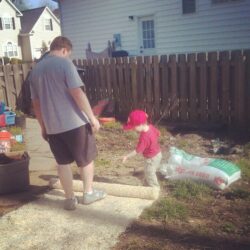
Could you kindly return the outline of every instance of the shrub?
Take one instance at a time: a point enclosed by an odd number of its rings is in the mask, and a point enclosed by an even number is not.
[[[22,60],[17,58],[11,58],[10,63],[13,64],[22,64]]]
[[[5,65],[10,63],[10,58],[6,57],[2,57],[1,59],[0,57],[0,63],[2,66],[2,63]]]

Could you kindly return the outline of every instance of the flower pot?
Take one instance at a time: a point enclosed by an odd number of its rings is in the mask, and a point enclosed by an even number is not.
[[[27,152],[23,152],[20,154],[16,154],[16,156],[14,151],[13,153],[7,154],[1,154],[0,161],[1,162],[0,167],[0,194],[3,194],[19,192],[25,191],[29,189],[29,160],[30,158]]]

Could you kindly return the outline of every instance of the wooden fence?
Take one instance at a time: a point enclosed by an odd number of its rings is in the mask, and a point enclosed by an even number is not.
[[[99,99],[108,98],[115,100],[117,107],[117,115],[124,118],[126,117],[129,111],[135,108],[145,109],[155,122],[162,117],[169,121],[216,123],[236,125],[240,127],[250,127],[250,51],[246,51],[218,52],[205,53],[182,55],[178,55],[126,58],[111,58],[96,60],[78,60],[73,62],[78,66],[86,69],[84,79],[87,89],[88,96],[91,102],[96,103]]]
[[[5,102],[7,106],[11,107],[13,109],[17,108],[16,107],[16,103],[18,98],[20,98],[21,90],[24,82],[29,72],[32,65],[33,64],[12,64],[14,65],[10,65],[0,66],[0,100]]]
[[[94,104],[98,101],[105,98],[109,98],[115,101],[116,105],[116,116],[125,119],[130,111],[135,108],[145,109],[149,114],[153,121],[163,118],[169,121],[190,122],[194,123],[198,122],[217,124],[227,124],[236,125],[242,128],[250,127],[250,50],[242,51],[205,53],[182,55],[169,55],[146,57],[116,58],[109,58],[97,60],[78,60],[73,62],[79,67],[84,67],[86,71],[83,79],[86,85],[87,93],[91,103]],[[14,65],[0,66],[0,100],[5,101],[8,106],[15,108],[17,98],[20,96],[22,85],[31,67],[31,63],[30,64]]]

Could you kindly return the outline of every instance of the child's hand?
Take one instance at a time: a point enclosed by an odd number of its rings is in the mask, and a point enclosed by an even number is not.
[[[122,162],[123,163],[125,163],[128,157],[126,156],[124,156]]]

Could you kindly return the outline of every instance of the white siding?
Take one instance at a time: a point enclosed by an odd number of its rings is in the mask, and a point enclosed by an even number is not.
[[[32,53],[32,59],[36,58],[40,58],[41,54],[37,51],[42,48],[43,43],[45,43],[48,48],[53,39],[61,34],[60,25],[51,15],[49,11],[46,8],[44,11],[37,21],[33,28],[34,33],[30,38],[30,42]],[[45,30],[44,18],[45,19],[52,19],[52,22],[53,30]]]
[[[85,57],[85,50],[89,41],[93,51],[98,52],[103,50],[107,45],[108,40],[113,40],[113,34],[120,33],[121,37],[122,49],[126,50],[132,55],[140,54],[139,49],[140,44],[139,39],[139,28],[138,21],[140,17],[147,16],[154,16],[155,26],[156,48],[154,53],[158,54],[181,53],[207,51],[219,50],[242,49],[250,48],[250,0],[243,0],[236,2],[213,5],[210,0],[196,0],[196,13],[183,15],[182,12],[182,0],[77,0],[64,0],[60,2],[62,17],[62,33],[73,41],[74,48],[73,57]],[[129,20],[128,16],[135,16],[133,21]]]
[[[0,2],[0,16],[1,18],[7,16],[16,18],[15,19],[15,29],[4,29],[0,30],[0,57],[4,56],[3,46],[10,42],[13,44],[18,46],[18,56],[13,56],[16,58],[22,58],[21,47],[20,48],[18,41],[18,37],[20,32],[21,26],[20,19],[21,18],[16,15],[16,10],[8,3],[4,0]]]

